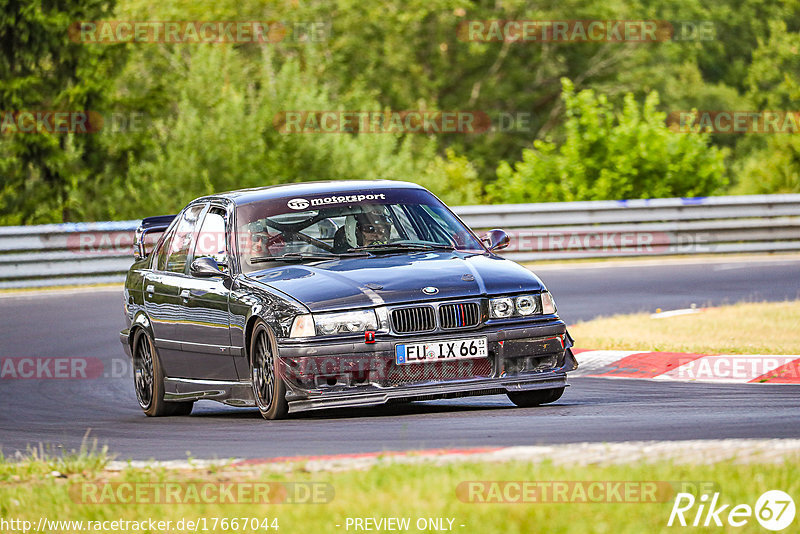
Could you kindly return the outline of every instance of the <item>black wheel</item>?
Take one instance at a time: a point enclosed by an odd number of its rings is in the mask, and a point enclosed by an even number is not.
[[[164,400],[164,378],[163,371],[152,341],[146,332],[139,330],[134,340],[133,362],[134,376],[134,386],[139,404],[146,415],[151,417],[175,415],[188,415],[192,410],[193,402],[168,402]]]
[[[555,402],[564,394],[565,387],[558,388],[521,392],[507,393],[510,400],[516,405],[520,407],[531,407],[543,404]]]
[[[266,419],[274,420],[284,418],[288,413],[288,404],[286,400],[286,390],[279,371],[279,364],[273,336],[264,323],[260,322],[255,325],[250,342],[251,368],[251,380],[256,404],[262,416]]]

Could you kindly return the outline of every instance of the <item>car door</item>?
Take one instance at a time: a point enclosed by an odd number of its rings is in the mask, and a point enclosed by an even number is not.
[[[223,276],[208,278],[193,277],[188,270],[188,275],[180,281],[180,295],[185,317],[178,327],[178,335],[187,363],[191,362],[192,372],[199,378],[223,380],[239,380],[231,351],[229,300],[229,279]],[[190,261],[203,257],[213,257],[225,272],[228,268],[229,247],[228,242],[228,213],[224,206],[212,204],[205,213],[194,243]]]
[[[180,352],[180,344],[176,337],[176,324],[180,314],[178,294],[178,287],[173,279],[164,272],[172,241],[176,231],[177,224],[173,224],[165,233],[164,237],[154,251],[151,269],[144,274],[144,302],[145,310],[149,318],[155,345],[160,356],[162,364],[173,358],[175,354]]]
[[[187,277],[187,263],[195,235],[199,228],[198,222],[207,204],[192,204],[178,215],[176,223],[159,250],[152,271],[147,276],[145,282],[145,307],[153,325],[155,341],[166,377],[190,378],[192,369],[182,348],[180,328],[185,318],[185,304],[180,295],[182,284]]]

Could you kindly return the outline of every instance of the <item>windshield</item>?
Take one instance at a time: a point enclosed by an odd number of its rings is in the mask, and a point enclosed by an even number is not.
[[[342,193],[335,196],[273,199],[244,204],[236,208],[242,271],[247,272],[264,268],[266,263],[274,261],[317,261],[321,259],[351,256],[362,256],[366,253],[380,254],[434,250],[457,250],[471,252],[485,252],[478,239],[437,199],[425,190],[399,189],[380,193],[359,191]]]

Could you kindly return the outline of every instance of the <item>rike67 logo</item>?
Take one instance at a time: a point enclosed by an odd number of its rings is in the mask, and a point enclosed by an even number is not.
[[[719,491],[710,496],[705,493],[698,498],[689,493],[677,493],[668,521],[667,526],[701,526],[705,527],[726,525],[734,527],[741,527],[749,523],[754,517],[763,528],[773,531],[781,531],[790,526],[794,520],[796,512],[795,504],[791,496],[781,490],[770,490],[760,496],[753,507],[748,504],[740,504],[734,505],[721,503]]]

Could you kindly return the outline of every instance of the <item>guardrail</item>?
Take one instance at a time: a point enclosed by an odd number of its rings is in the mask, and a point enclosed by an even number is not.
[[[504,228],[511,237],[511,245],[502,252],[504,256],[520,261],[558,259],[750,252],[800,251],[800,194],[612,201],[464,206],[453,209],[472,229]],[[7,288],[121,282],[132,261],[133,234],[140,220],[114,222],[78,223],[31,226],[0,227],[0,288]]]

